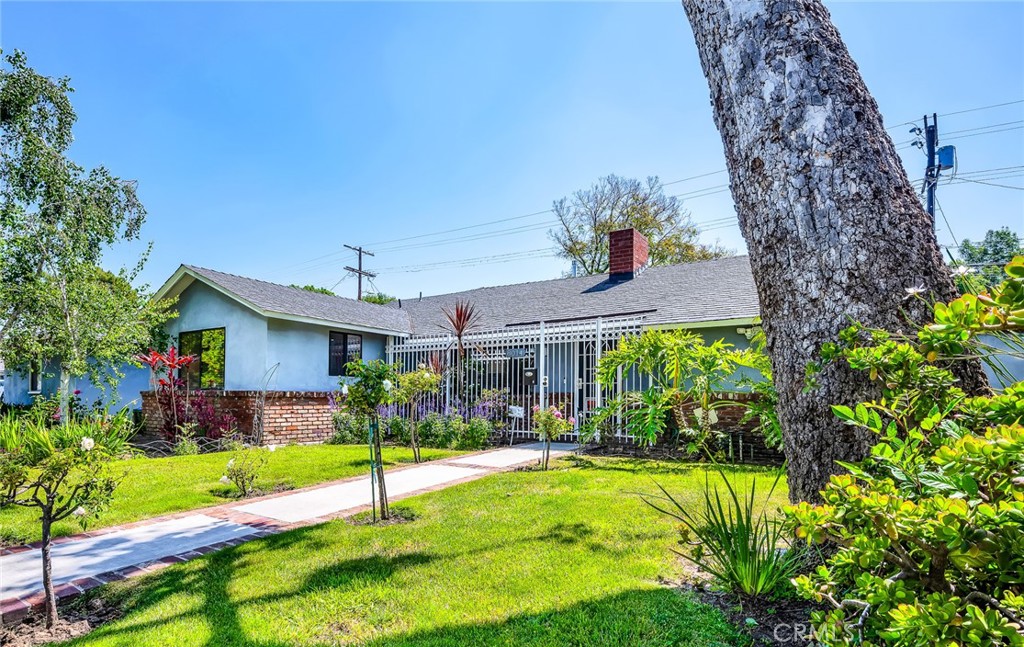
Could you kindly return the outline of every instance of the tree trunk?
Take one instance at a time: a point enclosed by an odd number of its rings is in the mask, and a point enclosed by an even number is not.
[[[70,422],[70,382],[71,378],[67,369],[62,365],[60,370],[59,383],[59,402],[60,424],[65,425]]]
[[[414,399],[410,412],[410,427],[411,439],[414,461],[416,464],[420,463],[420,452],[418,442],[418,402]]]
[[[49,629],[55,626],[58,620],[56,600],[52,578],[51,539],[51,521],[49,512],[44,511],[42,517],[42,531],[41,552],[43,576],[44,600],[45,627]]]
[[[929,318],[930,310],[924,300],[908,298],[907,288],[924,287],[929,298],[947,300],[958,296],[937,244],[933,221],[923,209],[884,128],[878,109],[820,0],[683,0],[710,89],[714,118],[723,141],[741,231],[747,243],[779,399],[778,413],[783,432],[791,500],[816,500],[838,461],[856,461],[865,457],[873,436],[839,423],[829,406],[873,399],[878,393],[866,374],[837,363],[827,367],[818,379],[821,388],[804,394],[805,371],[823,343],[836,340],[838,331],[854,320],[872,327],[905,331]],[[965,391],[978,393],[988,388],[980,362],[965,362],[959,374]]]
[[[382,456],[382,449],[380,437],[380,428],[379,423],[375,416],[374,425],[374,460],[376,464],[377,484],[379,498],[380,520],[385,520],[389,518],[389,510]]]

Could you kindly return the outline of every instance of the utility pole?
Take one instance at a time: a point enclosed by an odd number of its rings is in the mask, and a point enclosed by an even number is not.
[[[936,148],[938,139],[937,130],[937,114],[933,112],[931,125],[929,124],[928,115],[924,116],[925,153],[927,158],[927,163],[925,179],[926,209],[935,224],[935,192],[940,169],[936,161]]]
[[[356,252],[358,257],[357,269],[347,265],[344,269],[357,275],[357,299],[362,301],[362,281],[364,276],[371,279],[377,276],[375,273],[363,270],[363,255],[374,256],[374,254],[365,250],[360,246],[352,246],[346,244],[343,246]]]

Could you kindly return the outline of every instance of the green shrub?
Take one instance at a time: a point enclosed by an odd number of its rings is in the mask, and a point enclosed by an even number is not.
[[[718,584],[738,594],[749,596],[777,596],[792,589],[789,581],[804,562],[804,550],[789,543],[783,519],[769,514],[766,508],[782,475],[777,476],[764,499],[759,501],[756,490],[756,480],[752,480],[750,491],[741,498],[724,474],[720,474],[727,494],[724,498],[716,488],[706,481],[703,493],[703,504],[694,512],[682,505],[660,485],[662,497],[643,497],[649,505],[680,522],[681,543],[693,545],[690,553],[675,551],[680,555],[711,574]]]
[[[419,422],[418,429],[418,434],[421,447],[441,448],[447,446],[442,443],[445,433],[445,419],[437,413],[430,413]]]
[[[395,442],[405,445],[411,445],[411,432],[409,420],[400,416],[394,416],[380,422],[384,429],[385,437]]]
[[[867,460],[855,465],[844,465],[850,473],[834,476],[824,491],[822,505],[802,503],[787,510],[798,536],[810,542],[830,541],[839,548],[826,564],[794,581],[801,595],[830,605],[831,611],[813,614],[816,633],[835,645],[1024,645],[1024,425],[1024,383],[1015,384],[990,397],[967,397],[958,386],[954,375],[936,360],[985,352],[972,342],[979,333],[1024,332],[1024,256],[1006,266],[1010,278],[987,295],[969,295],[935,307],[936,321],[912,340],[854,326],[843,331],[839,342],[822,350],[824,361],[844,361],[878,381],[880,399],[851,407],[833,406],[835,414],[852,426],[869,430],[880,437]]]
[[[225,474],[220,481],[225,484],[234,484],[243,498],[248,497],[255,493],[255,483],[266,466],[269,460],[269,454],[274,451],[274,446],[265,448],[259,447],[247,447],[235,452],[226,464]]]
[[[345,410],[333,412],[332,418],[334,433],[327,443],[332,444],[358,444],[367,442],[368,434],[368,418]]]
[[[461,435],[457,438],[456,449],[467,450],[473,450],[482,449],[486,446],[493,428],[491,423],[487,420],[483,418],[473,418],[463,427]]]
[[[445,417],[445,430],[441,442],[440,448],[454,448],[459,442],[466,432],[467,424],[460,415]]]
[[[430,413],[419,422],[418,431],[421,446],[432,448],[453,448],[464,424],[459,416],[446,417],[436,413]]]

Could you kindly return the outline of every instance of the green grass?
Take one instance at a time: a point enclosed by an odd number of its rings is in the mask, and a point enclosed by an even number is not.
[[[697,504],[706,473],[698,466],[615,459],[568,459],[557,461],[555,470],[510,472],[414,497],[395,505],[414,520],[385,527],[337,521],[284,533],[231,548],[134,580],[107,585],[93,593],[125,608],[125,617],[71,643],[76,646],[139,647],[152,645],[276,647],[306,645],[366,644],[374,647],[445,646],[715,646],[741,644],[739,635],[717,611],[662,583],[682,577],[681,561],[668,550],[678,541],[671,521],[643,504],[635,493],[656,491],[652,476],[687,504]],[[739,483],[771,476],[753,470],[731,470]],[[777,503],[783,503],[786,493],[777,491]]]
[[[90,523],[89,529],[126,523],[159,515],[237,501],[237,490],[218,482],[232,453],[223,452],[203,455],[161,458],[139,458],[117,462],[113,469],[125,472],[125,478],[116,491],[111,507]],[[268,465],[256,487],[269,490],[275,487],[296,488],[354,476],[367,472],[369,468],[369,449],[362,445],[310,445],[306,446],[280,446],[270,456]],[[21,544],[41,539],[37,510],[24,508],[0,509],[0,543]],[[385,465],[412,463],[412,451],[406,448],[390,447],[384,449]],[[69,519],[54,525],[54,535],[61,536],[81,532],[82,528],[76,520]],[[427,461],[463,453],[447,450],[423,449],[420,456]]]

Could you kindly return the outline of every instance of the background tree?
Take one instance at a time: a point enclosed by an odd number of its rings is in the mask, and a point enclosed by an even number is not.
[[[363,295],[362,301],[383,305],[387,304],[396,300],[396,297],[380,292],[371,292]]]
[[[49,256],[44,261],[44,272],[33,287],[34,301],[23,306],[20,316],[9,328],[3,350],[4,362],[11,366],[23,365],[38,359],[52,359],[59,363],[61,420],[67,421],[71,379],[86,375],[97,387],[112,386],[122,377],[120,366],[130,361],[151,342],[151,331],[170,317],[168,302],[157,303],[132,286],[129,273],[114,274],[93,265],[71,265],[53,262],[57,257]]]
[[[970,268],[973,279],[985,287],[991,287],[1000,283],[1005,276],[1002,268],[1016,256],[1024,254],[1024,248],[1018,235],[1006,226],[1000,229],[987,231],[983,240],[977,243],[964,238],[958,249],[959,260],[953,264]]]
[[[17,367],[35,361],[59,359],[61,365],[62,415],[66,419],[70,377],[87,374],[96,379],[106,367],[108,382],[116,378],[116,367],[146,346],[152,328],[166,319],[164,308],[150,304],[131,284],[144,261],[145,254],[134,270],[111,274],[98,267],[104,250],[120,241],[137,239],[146,214],[133,183],[113,176],[102,166],[88,172],[66,157],[76,117],[68,97],[72,91],[67,78],[55,79],[41,75],[29,67],[25,55],[17,51],[4,57],[0,75],[0,300],[0,355],[8,366]]]
[[[731,255],[731,251],[698,243],[699,231],[677,198],[665,195],[658,177],[648,177],[646,182],[610,175],[598,180],[591,188],[578,191],[553,203],[553,209],[560,226],[548,233],[559,246],[559,256],[577,262],[577,269],[585,275],[600,274],[608,271],[608,234],[613,231],[633,227],[648,239],[650,246],[650,264],[659,265],[705,260]]]
[[[854,462],[864,458],[873,442],[870,433],[843,424],[832,416],[830,405],[870,401],[878,387],[848,366],[830,365],[819,376],[817,391],[804,392],[804,372],[824,343],[833,341],[851,317],[873,328],[896,330],[927,319],[929,310],[925,299],[908,299],[907,290],[927,292],[934,300],[949,300],[957,294],[949,272],[942,259],[931,221],[910,184],[875,103],[822,3],[818,0],[779,1],[683,0],[709,87],[715,122],[722,137],[740,226],[749,251],[778,397],[778,415],[783,431],[791,499],[817,500],[830,474],[840,470],[834,461]],[[958,369],[962,387],[975,393],[987,388],[980,362],[966,362]]]
[[[291,284],[290,287],[296,288],[312,292],[333,296],[337,296],[334,292],[326,288],[320,287],[313,285],[309,284],[305,285]]]
[[[55,79],[41,75],[28,66],[24,53],[17,51],[5,56],[0,71],[0,261],[0,351],[4,347],[7,336],[40,294],[51,288],[48,277],[56,271],[74,271],[79,268],[98,265],[105,248],[120,241],[137,239],[146,213],[137,196],[135,183],[114,177],[102,166],[87,172],[64,155],[72,142],[72,126],[77,119],[68,96],[73,91],[67,78]]]

